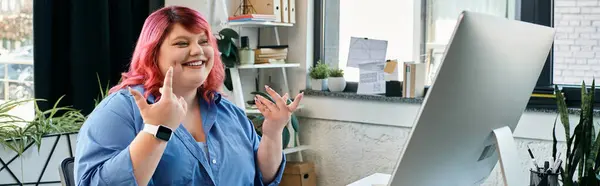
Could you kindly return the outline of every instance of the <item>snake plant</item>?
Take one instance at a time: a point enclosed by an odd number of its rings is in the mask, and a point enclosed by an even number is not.
[[[265,118],[261,115],[262,116],[257,116],[251,117],[253,121],[254,124],[255,122],[255,130],[256,128],[258,134],[261,135],[262,120],[263,122]],[[291,136],[290,132],[287,127],[285,127],[282,134],[283,144],[283,148],[287,147],[290,141]],[[298,128],[299,122],[296,116],[292,113],[290,120],[292,127],[295,131],[294,135],[297,135]],[[262,96],[263,97],[274,103],[276,103],[275,102],[269,94],[262,92],[251,92],[251,94],[256,95]],[[289,97],[287,101],[286,101],[288,105],[292,103],[293,102]],[[260,123],[261,124],[256,124],[256,123]]]
[[[594,97],[595,91],[595,80],[593,80],[590,91],[587,89],[584,81],[581,86],[581,102],[579,118],[579,122],[575,127],[573,134],[571,134],[568,109],[567,108],[564,96],[555,85],[555,91],[559,115],[560,120],[565,130],[566,142],[566,158],[564,166],[561,171],[562,182],[564,186],[586,186],[591,185],[595,186],[600,185],[600,157],[598,154],[600,147],[600,136],[595,128],[593,121],[593,110],[595,101]],[[557,150],[557,145],[556,134],[553,130],[553,157],[556,158]],[[556,120],[553,127],[556,128]],[[577,170],[578,175],[574,175]]]

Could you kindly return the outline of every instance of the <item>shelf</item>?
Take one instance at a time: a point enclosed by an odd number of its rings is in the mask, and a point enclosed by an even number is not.
[[[289,154],[293,153],[298,152],[309,149],[309,146],[303,145],[302,145],[295,147],[291,147],[283,149],[284,154]]]
[[[234,68],[243,69],[250,69],[267,68],[283,68],[294,67],[298,67],[301,65],[298,63],[284,63],[280,64],[249,64],[239,65]]]
[[[246,114],[261,114],[259,110],[256,108],[251,108],[253,107],[248,108],[247,106],[246,110]],[[295,110],[299,110],[303,108],[305,107],[303,105],[299,105],[297,109]]]
[[[294,25],[292,23],[288,23],[270,22],[228,22],[228,25],[234,27],[290,27]]]

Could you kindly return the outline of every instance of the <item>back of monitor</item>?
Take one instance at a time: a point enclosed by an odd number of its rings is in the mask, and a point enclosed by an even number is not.
[[[451,39],[447,47],[439,70],[416,118],[412,132],[390,180],[389,186],[453,186],[477,185],[487,178],[498,161],[498,153],[493,130],[508,127],[509,131],[514,131],[535,86],[553,43],[554,29],[547,27],[484,14],[465,11],[461,13]]]

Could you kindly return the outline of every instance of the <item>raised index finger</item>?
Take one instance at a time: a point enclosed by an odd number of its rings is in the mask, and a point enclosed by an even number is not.
[[[163,88],[162,86],[164,93],[162,94],[171,94],[172,92],[172,85],[173,71],[173,67],[171,66],[167,72],[166,71],[165,78],[163,84]]]

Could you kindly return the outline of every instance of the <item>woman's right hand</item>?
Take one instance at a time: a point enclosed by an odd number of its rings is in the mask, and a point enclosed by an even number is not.
[[[134,97],[136,104],[140,111],[141,115],[143,119],[145,124],[159,125],[163,125],[168,127],[172,129],[172,130],[176,130],[185,117],[187,109],[187,105],[182,96],[178,98],[172,91],[173,67],[170,67],[168,71],[166,72],[163,87],[159,89],[162,95],[159,101],[155,104],[149,105],[144,97],[141,93],[136,90],[129,88],[129,90]]]

